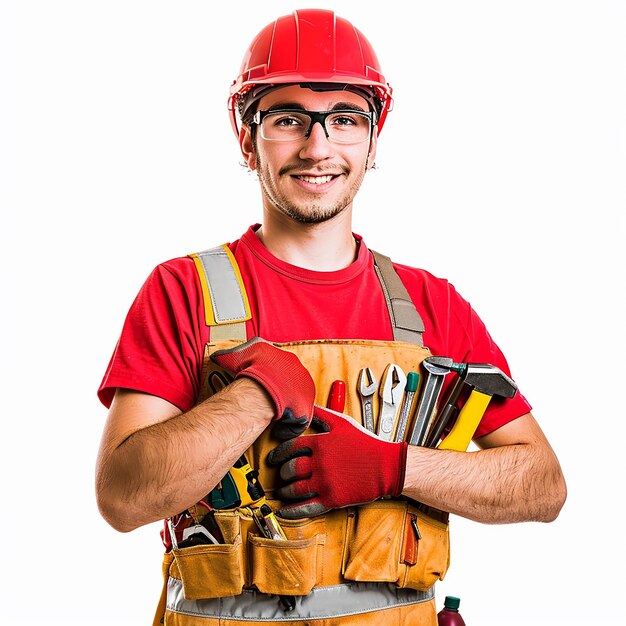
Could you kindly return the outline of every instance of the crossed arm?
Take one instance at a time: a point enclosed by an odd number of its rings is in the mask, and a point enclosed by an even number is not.
[[[403,494],[428,505],[484,523],[508,523],[526,521],[549,522],[555,520],[566,498],[566,485],[558,460],[541,429],[531,414],[527,413],[476,441],[481,450],[468,453],[408,446],[407,467]]]
[[[274,407],[264,388],[250,379],[243,378],[233,382],[219,393],[185,413],[161,398],[130,390],[117,390],[110,409],[102,437],[96,467],[96,495],[101,514],[116,530],[126,532],[148,523],[163,519],[180,512],[202,499],[224,476],[236,461],[269,424],[274,414]]]
[[[180,512],[200,499],[221,480],[236,460],[268,426],[274,415],[274,407],[264,388],[251,379],[241,378],[213,397],[185,413],[164,400],[139,392],[118,389],[105,426],[96,468],[96,488],[99,507],[104,518],[117,530],[125,532]],[[565,500],[566,488],[559,464],[548,442],[530,413],[477,440],[481,450],[468,453],[409,446],[403,494],[420,502],[484,523],[504,523],[524,521],[551,521],[556,518]],[[374,459],[367,459],[370,471],[376,471]],[[327,481],[341,480],[335,473]]]

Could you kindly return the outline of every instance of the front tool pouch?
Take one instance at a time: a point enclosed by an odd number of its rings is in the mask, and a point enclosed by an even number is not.
[[[406,515],[406,503],[398,501],[377,501],[353,509],[348,514],[348,529],[344,555],[343,576],[349,580],[364,582],[396,582],[398,578],[398,564],[402,542],[404,520]]]
[[[233,581],[234,573],[214,574],[230,591],[224,595],[234,595],[251,586],[264,593],[276,595],[305,595],[317,586],[333,586],[347,581],[370,582],[385,582],[421,590],[429,589],[437,578],[442,578],[448,563],[448,526],[417,523],[424,539],[419,542],[407,534],[408,514],[413,510],[406,500],[380,500],[360,506],[333,511],[303,523],[279,519],[288,541],[271,540],[259,535],[251,519],[243,518],[241,532],[245,555],[241,567],[239,553],[229,555],[238,571]],[[326,406],[332,381],[344,380],[346,391],[344,413],[362,425],[363,420],[358,380],[361,368],[370,367],[377,382],[381,380],[388,365],[394,362],[406,372],[416,370],[431,351],[417,345],[400,341],[354,340],[322,340],[275,344],[282,349],[295,353],[316,382],[316,404]],[[268,453],[281,443],[268,427],[245,454],[251,465],[257,472],[273,511],[281,507],[274,494],[280,482],[278,468],[267,463]],[[221,340],[206,346],[199,401],[207,398],[229,384],[232,377],[209,359],[212,351],[235,347],[241,341]],[[212,586],[207,584],[202,597],[217,597]],[[379,396],[375,396],[374,416],[378,414]],[[221,570],[222,562],[215,564]]]
[[[201,545],[172,550],[174,559],[170,568],[170,576],[182,580],[183,592],[186,599],[204,599],[224,597],[237,595],[241,593],[245,582],[245,566],[244,551],[238,515],[230,515],[227,524],[220,524],[226,543]]]
[[[399,563],[397,585],[423,591],[428,590],[438,580],[443,580],[448,568],[450,559],[449,529],[448,524],[431,518],[409,505],[406,514],[404,529],[403,545]],[[419,532],[419,539],[415,529]]]
[[[249,534],[252,583],[260,592],[269,594],[286,595],[307,595],[318,582],[318,551],[323,542],[323,536],[319,535],[304,539],[279,541]]]
[[[316,586],[321,584],[324,560],[324,550],[327,542],[326,523],[323,517],[294,520],[278,519],[287,538],[285,541],[266,538],[249,531],[247,536],[250,583],[260,591],[264,593],[282,595],[306,595]],[[272,508],[278,508],[278,502],[270,500]]]
[[[343,575],[345,579],[363,582],[391,582],[400,587],[426,591],[439,579],[443,579],[449,564],[449,541],[447,524],[431,520],[404,501],[382,500],[358,507],[349,513],[348,534],[344,556]],[[419,540],[414,529],[416,523],[419,533]]]

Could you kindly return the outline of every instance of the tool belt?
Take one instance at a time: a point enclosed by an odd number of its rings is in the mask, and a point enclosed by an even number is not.
[[[184,597],[190,600],[235,596],[250,588],[269,594],[301,596],[316,588],[355,582],[369,583],[374,582],[389,583],[397,587],[425,591],[444,578],[449,565],[449,540],[447,515],[402,498],[380,500],[360,506],[334,510],[318,517],[293,520],[278,518],[287,540],[278,541],[261,536],[248,509],[217,510],[214,517],[221,531],[224,543],[175,548],[165,554],[164,575],[182,582]],[[361,368],[368,366],[379,380],[388,364],[395,363],[406,371],[418,370],[420,363],[431,354],[416,341],[322,340],[275,344],[297,355],[316,383],[316,404],[325,405],[333,380],[345,380],[346,391],[344,412],[361,424],[363,420],[358,392],[358,379]],[[211,340],[205,348],[199,403],[220,390],[231,381],[232,376],[209,359],[212,352],[233,347],[247,338],[240,334],[244,320],[238,319],[226,332],[212,319]],[[280,443],[268,428],[245,453],[250,464],[259,474],[269,505],[276,511],[281,507],[274,493],[278,483],[278,469],[267,464],[267,454]],[[197,504],[188,510],[195,519],[207,510]],[[207,288],[207,275],[200,277]],[[375,397],[374,416],[378,414]],[[212,300],[214,313],[217,303]]]

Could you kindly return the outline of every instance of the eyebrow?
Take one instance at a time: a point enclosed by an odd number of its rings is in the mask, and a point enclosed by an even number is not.
[[[272,105],[266,110],[273,111],[271,110],[283,109],[299,111],[304,111],[308,110],[299,102],[284,102]],[[351,110],[367,112],[363,107],[351,102],[336,102],[329,111],[340,110]]]

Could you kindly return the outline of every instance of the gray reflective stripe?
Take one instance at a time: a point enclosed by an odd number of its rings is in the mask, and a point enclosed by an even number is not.
[[[248,313],[245,300],[237,275],[230,259],[224,247],[220,246],[197,253],[204,270],[209,291],[214,316],[217,323],[227,323],[247,319]]]
[[[347,616],[425,602],[434,598],[434,586],[426,592],[409,589],[401,589],[386,583],[353,583],[313,589],[307,596],[295,596],[295,609],[286,613],[281,607],[277,596],[264,594],[251,590],[245,590],[239,596],[202,600],[188,600],[184,598],[182,581],[170,577],[167,586],[167,610],[181,614],[211,618],[224,618],[240,621],[268,620],[289,622],[307,619],[320,619]]]

